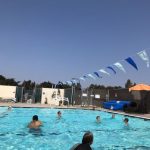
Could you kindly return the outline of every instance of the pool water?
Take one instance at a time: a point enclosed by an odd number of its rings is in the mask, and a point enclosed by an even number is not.
[[[134,150],[150,150],[150,121],[145,121],[142,119],[133,118],[129,118],[129,127],[125,126],[123,122],[124,116],[120,115],[116,115],[115,119],[111,119],[111,115],[112,114],[100,111],[80,110],[62,109],[28,108],[13,108],[12,111],[7,111],[7,107],[0,107],[0,150],[68,150],[75,144],[81,142],[83,135],[87,130],[93,132],[94,138],[94,142],[91,147],[95,150],[127,150],[125,149]],[[33,115],[39,115],[39,120],[43,121],[43,125],[40,130],[32,132],[26,127],[31,120]],[[101,123],[96,123],[95,119],[97,115],[101,115]],[[62,118],[58,119],[56,114],[59,109],[62,113]]]

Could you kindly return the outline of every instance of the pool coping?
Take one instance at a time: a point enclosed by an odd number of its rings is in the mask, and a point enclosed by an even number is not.
[[[119,111],[115,111],[107,109],[106,109],[99,107],[88,106],[82,107],[78,105],[72,106],[58,106],[46,104],[34,104],[18,103],[0,103],[0,107],[6,107],[11,106],[15,108],[44,108],[59,109],[80,109],[87,110],[91,110],[95,111],[94,110],[107,112],[110,113],[118,114],[131,117],[136,118],[144,119],[145,120],[149,120],[150,122],[150,114],[139,114],[127,113]]]

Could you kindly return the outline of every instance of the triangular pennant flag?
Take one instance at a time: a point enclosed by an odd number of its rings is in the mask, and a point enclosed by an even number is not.
[[[82,77],[79,78],[84,81],[86,80]]]
[[[99,78],[103,78],[97,73],[99,72],[94,72],[94,74]]]
[[[72,82],[73,81],[77,83],[80,83],[80,79],[78,78],[72,78]]]
[[[70,85],[71,84],[72,86],[73,82],[71,81],[66,81],[66,83]]]
[[[114,67],[108,66],[107,68],[113,71],[114,74],[116,74],[116,71],[112,68]]]
[[[85,79],[88,77],[85,75],[82,77]]]
[[[138,70],[138,68],[136,64],[131,57],[126,58],[128,59],[124,59],[137,70]]]
[[[125,73],[126,73],[126,71],[121,63],[117,62],[113,64],[119,69]]]
[[[71,80],[72,82],[76,84],[78,82],[75,80]]]
[[[110,76],[110,74],[103,69],[100,69],[99,71]]]
[[[142,51],[137,53],[140,58],[144,61],[146,62],[148,68],[150,65],[150,63],[149,58],[145,50]]]
[[[87,74],[87,76],[88,76],[95,80],[96,78],[91,74]]]

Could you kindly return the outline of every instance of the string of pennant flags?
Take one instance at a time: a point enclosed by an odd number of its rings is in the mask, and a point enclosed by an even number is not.
[[[88,74],[82,76],[78,78],[73,78],[72,80],[64,82],[61,83],[70,85],[75,84],[81,81],[85,81],[90,78],[94,80],[98,79],[103,78],[104,75],[108,76],[112,76],[111,75],[107,70],[110,70],[113,74],[117,74],[116,68],[123,72],[123,73],[127,73],[127,70],[126,72],[125,68],[122,63],[124,61],[126,62],[131,66],[138,71],[138,67],[134,59],[132,58],[134,57],[129,57],[125,59],[114,63],[113,64],[108,66],[103,69],[103,68]],[[144,61],[148,69],[150,66],[150,60],[148,55],[146,51],[147,50],[143,50],[141,51],[137,53],[136,52],[136,56],[137,56],[143,61]]]

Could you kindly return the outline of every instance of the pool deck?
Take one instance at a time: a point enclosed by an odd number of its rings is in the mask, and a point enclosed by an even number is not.
[[[51,108],[66,109],[79,109],[90,110],[94,110],[92,111],[96,110],[108,112],[110,113],[121,114],[121,115],[133,117],[140,118],[147,120],[150,120],[150,114],[139,114],[127,113],[119,111],[115,111],[106,109],[99,107],[88,106],[82,107],[78,105],[72,106],[57,106],[46,104],[39,104],[41,103],[35,104],[19,103],[0,103],[0,107],[9,106],[23,108]]]

